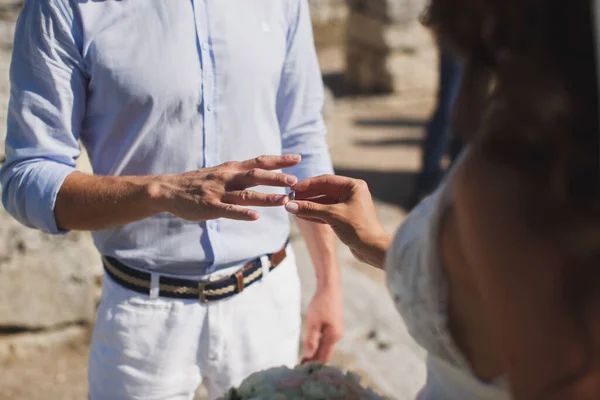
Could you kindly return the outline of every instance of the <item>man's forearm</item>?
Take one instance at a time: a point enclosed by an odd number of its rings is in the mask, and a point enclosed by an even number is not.
[[[217,166],[178,174],[169,174],[154,176],[137,176],[119,177],[93,176],[75,172],[67,176],[59,191],[54,208],[54,216],[59,227],[63,229],[92,230],[107,229],[144,219],[162,212],[168,212],[182,219],[198,222],[221,218],[249,221],[259,219],[259,213],[247,206],[264,207],[284,206],[286,200],[285,196],[258,192],[247,189],[258,186],[289,187],[297,182],[297,178],[275,171],[295,165],[302,159],[297,155],[290,154],[279,156],[264,155],[248,160],[225,163]]]
[[[157,178],[150,176],[124,176],[120,177],[94,176],[78,172],[73,172],[66,178],[57,196],[54,213],[58,226],[63,229],[72,230],[88,230],[93,231],[107,229],[144,219],[161,212],[158,202],[153,196],[152,185]]]
[[[317,279],[317,285],[318,289],[325,288],[329,286],[333,286],[340,285],[340,273],[337,256],[336,243],[336,237],[331,228],[327,225],[314,223],[296,218],[298,225],[307,245],[314,266]]]

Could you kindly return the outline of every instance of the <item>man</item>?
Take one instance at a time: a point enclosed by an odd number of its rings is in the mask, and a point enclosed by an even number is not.
[[[111,1],[27,0],[17,25],[11,72],[11,95],[6,146],[8,159],[0,172],[3,205],[21,223],[56,235],[71,229],[91,230],[107,271],[90,353],[90,398],[94,400],[145,399],[189,399],[203,380],[213,399],[254,371],[297,361],[300,320],[299,284],[292,252],[286,245],[290,225],[282,205],[288,202],[283,189],[302,179],[332,171],[321,113],[323,90],[306,0],[217,1],[207,0],[117,0]],[[342,331],[340,280],[333,233],[324,226],[298,220],[316,268],[318,288],[306,314],[308,331],[303,353],[304,360],[328,360]],[[78,139],[87,147],[95,176],[75,171],[75,160],[79,155]],[[251,206],[276,206],[258,210]],[[262,190],[247,189],[262,184]]]
[[[462,66],[460,61],[440,48],[439,71],[439,82],[436,109],[426,129],[422,157],[422,167],[409,203],[409,208],[416,206],[422,199],[433,191],[442,177],[441,162],[445,154],[449,153],[451,164],[455,161],[462,148],[461,140],[453,133],[451,125],[451,117],[454,104],[459,89],[462,76]]]

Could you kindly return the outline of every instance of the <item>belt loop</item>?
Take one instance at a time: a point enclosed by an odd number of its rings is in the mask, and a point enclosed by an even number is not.
[[[149,293],[150,299],[156,299],[158,298],[160,293],[160,289],[159,274],[153,273],[151,273],[151,282],[150,289]]]
[[[269,257],[265,255],[265,256],[260,257],[260,259],[262,270],[262,276],[261,280],[263,280],[267,278],[269,274],[270,270],[270,262]]]

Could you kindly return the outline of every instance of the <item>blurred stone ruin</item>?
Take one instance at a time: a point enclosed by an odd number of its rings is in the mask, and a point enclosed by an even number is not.
[[[427,4],[425,0],[309,0],[315,31],[315,39],[317,47],[333,43],[343,47],[345,55],[344,85],[343,92],[355,95],[370,94],[410,93],[425,89],[434,90],[437,84],[435,64],[437,59],[437,51],[430,34],[421,24],[419,19]]]
[[[346,49],[346,59],[345,82],[358,93],[405,93],[416,87],[421,89],[436,85],[435,68],[423,68],[424,64],[431,66],[435,61],[437,54],[431,36],[419,22],[419,18],[426,5],[425,0],[348,0],[349,13],[346,25],[345,45]]]
[[[21,358],[55,346],[87,338],[94,316],[99,293],[99,283],[102,271],[99,256],[88,233],[71,233],[61,236],[53,236],[21,226],[0,206],[0,366],[16,358]],[[18,0],[0,0],[0,164],[5,163],[4,142],[6,130],[6,112],[8,104],[8,70],[14,33],[14,24],[23,3]],[[89,169],[83,156],[79,165],[84,169]]]

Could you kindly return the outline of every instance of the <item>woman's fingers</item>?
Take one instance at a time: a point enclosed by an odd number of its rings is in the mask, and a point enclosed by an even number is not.
[[[299,217],[307,219],[314,219],[323,221],[329,223],[332,219],[332,212],[335,205],[325,205],[309,201],[292,201],[285,204],[285,209],[290,213]]]
[[[342,176],[330,175],[322,175],[320,176],[306,179],[296,184],[293,188],[296,191],[297,199],[305,199],[318,196],[325,196],[337,199],[341,198],[355,183],[354,179]]]
[[[341,199],[337,197],[331,197],[326,195],[310,197],[307,197],[296,195],[295,200],[309,201],[325,205],[329,205],[341,203]]]
[[[265,207],[282,206],[286,204],[287,200],[287,196],[285,195],[262,193],[250,190],[238,190],[236,191],[229,192],[223,197],[222,201],[225,203],[246,206],[256,206]]]
[[[314,188],[318,188],[339,187],[351,185],[355,180],[351,178],[343,176],[326,174],[306,179],[300,182],[295,186],[295,190],[307,191]]]

